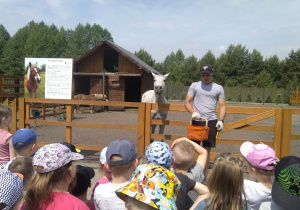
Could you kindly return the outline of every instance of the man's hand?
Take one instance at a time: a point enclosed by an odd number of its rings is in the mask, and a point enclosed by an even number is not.
[[[195,112],[192,114],[192,119],[196,120],[200,120],[201,119],[201,115],[199,113]]]
[[[216,126],[218,131],[222,131],[223,129],[223,122],[221,120],[217,122]]]

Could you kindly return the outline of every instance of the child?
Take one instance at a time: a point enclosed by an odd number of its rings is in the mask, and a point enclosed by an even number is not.
[[[114,210],[118,209],[125,209],[125,205],[123,201],[116,196],[115,191],[123,187],[128,184],[133,172],[137,166],[138,162],[137,158],[138,154],[136,151],[135,146],[133,142],[129,140],[124,138],[120,138],[112,141],[109,145],[106,152],[106,161],[104,165],[107,170],[111,171],[112,179],[109,183],[96,186],[94,197],[94,201],[96,209]]]
[[[207,150],[198,144],[186,138],[179,138],[173,142],[171,148],[173,151],[173,155],[175,158],[175,162],[174,164],[175,170],[179,171],[187,176],[191,179],[201,183],[203,182],[205,177],[204,174],[204,168],[206,167],[207,159]],[[188,194],[194,203],[195,202],[199,195],[199,194],[194,191],[190,191]],[[196,162],[194,165],[195,153],[196,151],[198,155],[198,157]]]
[[[139,157],[138,160],[138,165],[143,164],[147,164],[147,161],[145,155],[143,155]]]
[[[77,165],[76,170],[76,185],[71,194],[78,198],[82,201],[88,206],[90,210],[95,210],[94,202],[87,199],[87,192],[89,187],[91,187],[91,180],[95,175],[94,169],[90,168],[91,167],[86,167],[79,165]]]
[[[28,157],[15,157],[17,158],[13,159],[8,168],[8,170],[14,173],[18,173],[23,175],[23,184],[22,195],[22,199],[25,199],[25,196],[29,187],[29,183],[35,174],[32,164],[32,158]]]
[[[54,144],[49,144],[42,147],[36,152],[33,158],[33,166],[36,173],[31,182],[24,201],[20,208],[21,210],[44,209],[78,209],[87,210],[89,209],[86,204],[74,196],[68,193],[69,186],[74,184],[73,181],[76,175],[76,165],[73,161],[83,159],[83,155],[71,152],[69,148],[59,143],[52,143]]]
[[[260,205],[260,210],[295,210],[299,209],[300,203],[300,158],[295,156],[288,156],[282,158],[278,163],[275,169],[275,177],[272,188],[272,201],[264,202]]]
[[[194,210],[204,210],[229,209],[246,210],[250,210],[250,207],[243,198],[244,193],[243,184],[243,164],[242,160],[236,157],[232,156],[227,156],[223,157],[218,157],[211,171],[209,172],[207,180],[207,184],[210,194],[209,198],[205,199],[198,203],[198,204]]]
[[[94,196],[94,192],[96,188],[99,184],[105,184],[110,182],[112,178],[111,173],[111,172],[107,170],[104,166],[104,164],[106,161],[106,155],[107,147],[103,148],[100,154],[100,161],[99,166],[100,174],[103,173],[103,177],[101,178],[96,182],[91,195],[91,200],[93,200]]]
[[[181,183],[181,188],[176,201],[176,205],[178,209],[189,209],[193,204],[194,203],[187,195],[188,192],[193,190],[197,192],[199,194],[203,195],[208,193],[208,191],[207,187],[202,184],[201,183],[191,179],[185,175],[179,170],[175,168],[175,174],[179,179]],[[156,142],[151,143],[147,148],[145,152],[146,158],[148,163],[151,163],[160,165],[168,169],[173,165],[173,167],[174,167],[176,160],[168,144],[164,142],[160,142],[156,141]],[[198,196],[197,200],[198,202],[199,200],[198,199],[202,199],[202,197]]]
[[[247,201],[253,210],[258,210],[262,202],[268,201],[272,200],[271,192],[275,167],[278,161],[277,157],[275,155],[275,151],[267,145],[261,143],[259,144],[254,144],[248,141],[241,144],[240,150],[248,166],[249,174],[257,181],[244,180],[244,188],[246,195]]]
[[[134,173],[133,178],[129,184],[118,190],[116,192],[120,199],[125,200],[126,209],[131,210],[140,210],[169,209],[176,209],[176,205],[175,203],[181,184],[175,174],[163,167],[159,165],[151,164],[142,164],[137,167]]]
[[[14,149],[12,145],[12,134],[9,132],[5,130],[5,128],[10,126],[12,119],[12,109],[8,106],[4,104],[0,103],[0,169],[4,169],[4,168],[7,163],[8,162],[16,156]]]
[[[62,142],[60,143],[68,147],[72,152],[79,153],[81,152],[81,150],[77,148],[72,144],[67,142]]]
[[[19,203],[19,199],[22,192],[22,188],[23,184],[22,178],[20,176],[9,171],[4,170],[0,170],[0,209],[8,210],[9,209],[17,209],[17,207]]]
[[[12,143],[14,148],[16,152],[17,157],[22,157],[20,156],[26,157],[30,157],[36,152],[37,148],[37,137],[38,135],[33,131],[35,130],[31,129],[24,128],[19,130],[13,135],[12,139]]]

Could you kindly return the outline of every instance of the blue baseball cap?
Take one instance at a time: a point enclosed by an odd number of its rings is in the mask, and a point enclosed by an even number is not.
[[[33,129],[30,129],[24,128],[19,130],[13,135],[12,139],[12,143],[14,148],[21,148],[25,146],[30,144],[31,143],[36,139],[38,135],[35,133]],[[22,143],[18,145],[17,144],[17,143]]]
[[[121,165],[129,163],[135,160],[139,154],[136,151],[135,145],[132,141],[125,138],[120,138],[114,140],[108,145],[106,153],[106,160],[109,165]],[[113,161],[111,161],[111,157],[114,155],[117,155],[121,157],[122,157],[123,160]]]
[[[169,146],[166,142],[162,142],[154,141],[146,148],[145,155],[148,163],[156,164],[168,168],[171,166],[173,159],[173,155],[171,150]]]

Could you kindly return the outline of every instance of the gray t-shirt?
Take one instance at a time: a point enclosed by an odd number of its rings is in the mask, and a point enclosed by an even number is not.
[[[200,114],[203,117],[207,118],[207,120],[213,120],[217,119],[217,117],[215,113],[218,100],[221,99],[225,99],[225,95],[223,87],[213,82],[207,85],[201,81],[193,83],[192,84],[188,90],[188,94],[193,96],[194,98],[193,106],[194,110]]]
[[[194,167],[187,173],[185,175],[189,177],[191,179],[197,181],[195,182],[199,182],[202,183],[205,177],[204,178],[203,170],[202,166],[198,163],[196,163]],[[197,192],[193,191],[189,191],[188,194],[189,197],[195,202],[199,195]]]

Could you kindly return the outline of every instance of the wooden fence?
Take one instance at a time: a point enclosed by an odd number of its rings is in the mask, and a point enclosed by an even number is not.
[[[299,87],[298,86],[296,91],[291,91],[290,94],[290,100],[289,104],[298,107],[299,103],[300,95],[299,91]]]
[[[11,128],[12,133],[21,128],[30,128],[31,125],[42,125],[61,126],[65,127],[66,141],[72,143],[72,127],[96,128],[109,129],[114,129],[137,130],[137,150],[140,154],[144,154],[145,149],[150,143],[150,139],[159,139],[174,140],[182,136],[178,135],[160,134],[151,134],[150,131],[151,124],[174,126],[185,126],[189,125],[189,121],[171,120],[151,120],[151,110],[162,110],[186,112],[184,105],[176,104],[155,104],[131,102],[99,101],[73,100],[47,99],[19,98],[17,108],[17,98],[10,104],[14,111],[13,122]],[[234,122],[224,124],[224,128],[223,132],[227,132],[233,130],[248,130],[273,132],[274,136],[274,141],[249,140],[255,143],[262,142],[274,148],[279,158],[290,154],[290,143],[291,139],[296,140],[300,140],[300,135],[291,133],[292,120],[292,116],[300,114],[300,109],[277,108],[227,107],[227,114],[240,114],[250,116]],[[81,122],[72,122],[73,108],[74,104],[105,106],[120,106],[138,108],[138,119],[136,125],[108,124]],[[50,104],[56,104],[58,108],[65,105],[66,109],[61,111],[66,113],[66,121],[60,121],[46,120],[46,116],[40,116],[41,120],[35,120],[30,114],[32,107],[36,103],[42,104],[46,107]],[[216,143],[221,144],[240,145],[247,140],[243,139],[226,139],[218,138]],[[79,149],[100,151],[103,147],[96,145],[75,144]],[[266,119],[274,120],[272,125],[252,125],[254,123]],[[50,143],[48,142],[39,142],[39,146]],[[211,153],[211,160],[218,153]],[[8,99],[4,102],[8,105]],[[218,107],[216,112],[219,112]],[[58,114],[61,112],[55,112]]]
[[[11,102],[14,98],[19,97],[24,97],[24,76],[5,75],[0,75],[0,100],[1,104],[7,97]]]

